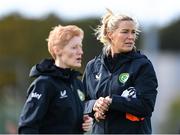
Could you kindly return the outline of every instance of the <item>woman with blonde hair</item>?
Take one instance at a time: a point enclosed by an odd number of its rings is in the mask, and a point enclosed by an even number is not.
[[[35,79],[31,84],[28,89],[28,94],[27,99],[21,113],[19,123],[19,127],[18,132],[21,134],[77,134],[81,134],[85,131],[90,130],[92,125],[92,118],[87,115],[83,115],[83,109],[84,95],[82,83],[77,77],[81,74],[73,69],[81,67],[82,54],[83,54],[82,46],[82,42],[84,34],[83,30],[78,27],[74,25],[62,26],[58,25],[51,31],[47,40],[48,42],[48,49],[53,59],[45,59],[43,60],[32,68],[30,73],[30,77],[34,77]]]
[[[152,64],[148,58],[135,48],[135,42],[139,33],[139,29],[137,21],[133,18],[127,15],[114,14],[109,9],[106,14],[102,18],[102,24],[98,27],[96,32],[97,38],[104,46],[101,54],[90,61],[88,63],[85,70],[83,78],[83,83],[85,87],[85,101],[86,99],[85,108],[85,112],[95,117],[95,120],[93,126],[92,133],[103,134],[143,134],[141,133],[148,134],[152,133],[151,124],[151,116],[154,109],[155,101],[156,101],[157,89],[156,91],[158,85],[156,75]]]

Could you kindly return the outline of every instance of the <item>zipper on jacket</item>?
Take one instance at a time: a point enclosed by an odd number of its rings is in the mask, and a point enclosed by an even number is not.
[[[113,73],[109,73],[109,87],[108,85],[109,89],[109,97],[113,96],[110,94],[112,94],[111,89],[112,82],[112,78],[113,74],[112,76]]]
[[[109,89],[108,92],[108,96],[111,97],[111,93],[112,95],[111,90],[112,80],[111,80],[113,76],[113,72],[112,74],[104,63],[102,63],[105,68],[107,72],[109,77],[109,81],[108,88]],[[104,120],[103,122],[104,126],[104,134],[107,134],[108,132],[108,128],[109,130],[108,125],[108,120]],[[108,117],[105,118],[108,119]]]
[[[76,105],[75,109],[76,109],[77,114],[76,115],[76,121],[79,122],[78,119],[82,116],[80,115],[81,113],[79,111],[81,107],[81,104],[79,100],[78,101],[78,97],[79,99],[77,91],[75,89],[72,84],[71,82],[70,87],[73,93],[75,99]],[[76,128],[75,130],[77,130]],[[77,107],[78,106],[80,107]],[[78,124],[78,123],[77,122],[77,124]]]
[[[111,93],[112,95],[111,90],[112,80],[111,80],[113,75],[114,74],[110,72],[108,68],[105,64],[105,63],[100,60],[100,62],[102,65],[106,70],[109,77],[109,81],[110,81],[108,85],[109,85],[108,88],[109,88],[108,92],[108,96],[111,97]],[[105,120],[103,121],[104,129],[104,134],[107,134],[108,132],[108,128],[109,130],[108,125],[108,120]],[[104,96],[106,96],[105,94]],[[108,119],[108,117],[106,118]]]

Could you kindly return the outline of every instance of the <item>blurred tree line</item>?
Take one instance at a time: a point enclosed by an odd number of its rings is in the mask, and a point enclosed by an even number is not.
[[[180,37],[179,39],[180,31],[180,19],[177,20],[164,27],[159,30],[160,42],[160,49],[164,51],[172,51],[177,53],[180,52]]]
[[[47,38],[50,30],[55,26],[59,25],[59,24],[63,25],[74,24],[78,26],[84,30],[85,36],[83,42],[84,57],[83,58],[82,68],[79,70],[83,73],[86,64],[89,60],[98,55],[102,48],[103,47],[99,41],[97,41],[94,35],[94,30],[100,23],[100,18],[87,18],[79,20],[70,21],[66,21],[60,18],[53,14],[50,14],[45,17],[37,19],[29,19],[25,18],[18,14],[15,13],[4,17],[0,19],[0,82],[0,95],[1,93],[0,103],[1,107],[0,112],[0,133],[13,133],[12,126],[9,130],[9,121],[6,121],[6,117],[13,121],[17,124],[17,119],[19,116],[19,111],[21,108],[25,98],[26,90],[31,80],[27,77],[30,69],[34,64],[38,63],[41,59],[50,57],[50,56],[47,50],[47,43],[45,39]],[[165,27],[159,29],[160,44],[160,48],[163,52],[163,50],[180,51],[180,38],[178,37],[180,34],[180,20],[177,21]],[[141,43],[141,33],[136,44],[138,49],[144,47]]]
[[[163,131],[163,133],[170,134],[180,134],[180,115],[179,117],[180,113],[180,96],[179,94],[175,96],[173,102],[171,104],[170,108],[168,110],[167,115],[167,119],[163,121],[162,125],[161,123],[161,128]]]

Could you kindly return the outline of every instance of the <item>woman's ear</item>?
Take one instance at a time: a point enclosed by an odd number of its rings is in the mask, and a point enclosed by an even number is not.
[[[110,40],[112,40],[112,34],[113,36],[112,32],[108,32],[107,35]]]
[[[54,54],[57,56],[61,56],[62,54],[62,48],[61,48],[58,46],[54,46],[53,49]]]

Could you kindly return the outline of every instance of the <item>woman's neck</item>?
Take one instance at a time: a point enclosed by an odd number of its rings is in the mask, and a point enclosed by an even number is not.
[[[115,54],[118,54],[122,52],[117,52],[117,50],[115,50],[112,48],[111,48],[109,53],[111,54],[112,58],[113,58]]]
[[[58,67],[59,67],[63,69],[66,69],[70,67],[65,66],[60,60],[56,59],[55,61],[55,65]]]

